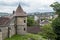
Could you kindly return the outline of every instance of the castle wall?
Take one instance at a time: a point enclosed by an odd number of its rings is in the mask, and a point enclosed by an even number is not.
[[[2,32],[0,30],[0,40],[2,40]]]
[[[15,29],[14,25],[10,25],[10,36],[9,34],[10,37],[14,35],[15,35]]]
[[[1,29],[2,35],[2,39],[6,39],[4,38],[8,37],[8,27],[0,27]]]
[[[14,35],[15,35],[15,30],[16,32],[14,24],[15,19],[13,18],[11,21],[9,26],[10,30],[10,37]]]
[[[15,35],[15,27],[14,26],[10,26],[11,29],[9,29],[9,34],[8,31],[8,27],[0,27],[1,30],[0,35],[0,40],[2,40],[8,37],[9,36],[10,37],[14,35]]]
[[[9,25],[10,26],[4,27],[0,27],[2,33],[2,37],[1,35],[0,38],[1,40],[1,36],[3,40],[4,39],[6,39],[4,38],[10,37],[14,35],[15,35],[15,30],[16,32],[14,25],[14,19],[12,19]]]

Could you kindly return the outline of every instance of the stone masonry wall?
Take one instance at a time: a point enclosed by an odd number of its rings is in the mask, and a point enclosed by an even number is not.
[[[10,36],[9,34],[10,37],[14,35],[15,35],[15,30],[16,32],[14,24],[15,18],[13,18],[10,23],[9,28],[10,26]]]
[[[2,32],[0,30],[0,40],[2,40]]]
[[[27,18],[25,17],[21,18],[23,17],[18,17],[17,20],[17,25],[27,25]],[[25,19],[25,24],[24,22]]]
[[[26,27],[28,26],[24,26],[20,25],[21,26],[17,26],[17,34],[23,35],[27,33],[27,28]]]
[[[11,25],[10,28],[11,28],[10,31],[10,36],[16,35],[15,34],[15,29],[14,25]]]
[[[22,35],[27,33],[27,18],[25,17],[18,17],[17,20],[17,34],[18,34]],[[25,21],[25,22],[24,23],[24,21]]]
[[[8,27],[0,27],[2,32],[2,39],[4,39],[8,37]]]

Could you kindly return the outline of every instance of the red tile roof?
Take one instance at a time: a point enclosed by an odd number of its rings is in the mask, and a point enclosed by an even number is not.
[[[10,19],[6,17],[0,17],[0,25],[6,25]]]

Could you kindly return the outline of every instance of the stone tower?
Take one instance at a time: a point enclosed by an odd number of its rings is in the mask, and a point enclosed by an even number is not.
[[[15,17],[15,22],[16,34],[18,34],[23,35],[27,33],[27,17],[26,13],[25,13],[20,5],[20,3],[17,9],[16,8]]]

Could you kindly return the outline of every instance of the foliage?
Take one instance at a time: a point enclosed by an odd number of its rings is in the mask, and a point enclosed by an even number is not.
[[[41,38],[43,37],[36,34],[31,34],[29,33],[25,35],[15,35],[10,38],[6,38],[5,40],[29,40],[27,39],[31,38],[35,40],[40,40],[38,39],[45,40],[47,39]]]
[[[24,36],[19,35],[15,35],[10,38],[6,38],[5,40],[27,40],[28,38]]]
[[[59,17],[57,18],[52,22],[52,26],[54,31],[60,39],[60,17]]]
[[[58,17],[52,22],[52,26],[54,31],[57,35],[57,40],[60,40],[60,3],[56,2],[52,4],[51,3],[51,7],[53,7],[53,8],[58,15]]]
[[[44,20],[46,20],[46,18],[42,18],[41,21]]]
[[[53,19],[48,19],[49,21],[53,21]]]
[[[27,19],[27,26],[31,26],[35,25],[34,17],[30,16],[28,16]]]
[[[50,24],[46,24],[48,25],[43,25],[45,26],[41,27],[42,30],[39,34],[43,36],[44,38],[51,39],[55,39],[56,35],[53,31],[53,30]]]
[[[52,8],[53,6],[53,10],[60,16],[60,3],[56,2],[50,5]]]
[[[28,33],[27,36],[30,38],[32,38],[36,40],[48,40],[44,38],[40,35],[36,34],[34,34]]]

